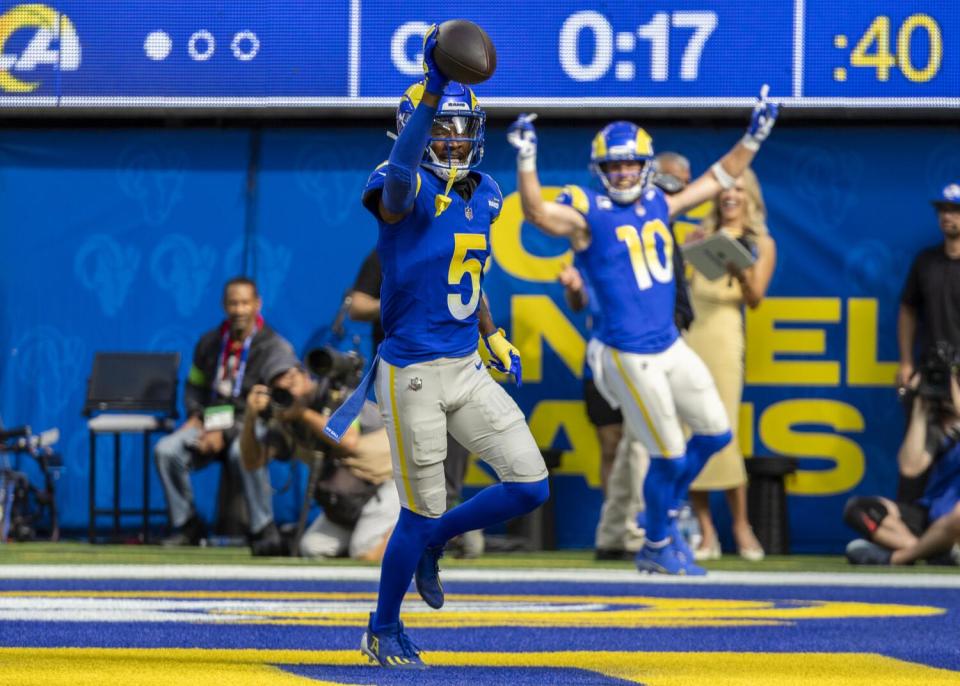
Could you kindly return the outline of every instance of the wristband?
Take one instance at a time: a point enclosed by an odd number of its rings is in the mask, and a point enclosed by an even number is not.
[[[727,190],[734,187],[737,179],[731,175],[723,168],[722,164],[718,161],[711,167],[711,171],[720,185],[725,190]]]
[[[517,169],[521,172],[536,172],[536,152],[532,154],[523,155],[522,153],[517,155]]]
[[[755,137],[749,134],[745,134],[741,140],[741,144],[748,149],[754,152],[758,151],[760,147],[760,141]]]

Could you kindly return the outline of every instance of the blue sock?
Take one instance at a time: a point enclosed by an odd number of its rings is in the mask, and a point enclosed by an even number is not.
[[[706,464],[713,455],[723,449],[732,439],[732,434],[729,430],[721,434],[711,435],[695,435],[688,441],[686,449],[686,461],[683,473],[678,481],[674,501],[671,505],[671,509],[678,510],[682,502],[687,499],[689,487],[700,473]]]
[[[546,501],[549,495],[548,480],[544,479],[537,482],[503,482],[485,488],[471,498],[445,513],[437,522],[437,526],[431,532],[428,545],[435,546],[444,544],[453,537],[465,532],[484,528],[534,510]]]
[[[646,541],[655,543],[665,540],[668,536],[668,511],[674,506],[677,483],[683,473],[685,465],[685,458],[667,458],[656,456],[651,456],[650,465],[644,483],[643,489],[646,507]]]
[[[439,520],[416,514],[405,508],[401,508],[400,516],[387,545],[382,562],[377,608],[372,623],[373,631],[379,631],[399,621],[400,607],[414,574],[418,562],[426,546],[432,530],[436,527]]]

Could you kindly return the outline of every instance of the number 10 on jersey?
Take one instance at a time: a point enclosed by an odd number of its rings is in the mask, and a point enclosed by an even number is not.
[[[631,263],[638,287],[641,291],[651,288],[654,280],[660,283],[669,283],[673,278],[673,263],[672,258],[674,246],[672,234],[660,219],[645,223],[642,229],[638,232],[637,228],[631,225],[621,225],[616,228],[616,235],[619,241],[624,242],[628,249]],[[662,263],[657,247],[657,235],[664,243],[664,260]]]

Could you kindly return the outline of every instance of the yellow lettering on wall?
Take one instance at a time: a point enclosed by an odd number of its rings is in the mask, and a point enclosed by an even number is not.
[[[840,321],[841,311],[839,298],[766,298],[756,310],[746,310],[746,384],[766,385],[838,386],[840,382],[840,365],[837,361],[776,360],[778,354],[804,354],[823,355],[826,349],[826,332],[823,328],[791,329],[777,329],[777,323],[835,323]]]
[[[511,299],[511,324],[512,342],[520,352],[523,368],[523,381],[538,384],[542,379],[543,342],[547,341],[575,377],[581,377],[586,347],[586,343],[577,329],[548,295],[514,295]]]
[[[551,257],[536,256],[528,252],[523,246],[521,233],[523,217],[519,194],[515,192],[505,197],[499,219],[491,228],[491,249],[498,266],[511,276],[518,279],[534,282],[555,282],[563,267],[572,262],[572,251],[568,250],[560,255]],[[558,187],[546,187],[541,190],[544,200],[553,200],[559,195],[562,189]]]
[[[743,402],[739,408],[739,412],[737,430],[737,438],[742,456],[749,457],[754,454],[754,442],[753,431],[755,418],[754,407],[753,403],[749,403]]]
[[[543,400],[534,407],[529,417],[529,427],[538,445],[545,448],[553,444],[558,432],[563,429],[570,441],[573,450],[562,453],[560,468],[553,473],[573,475],[582,475],[591,487],[600,488],[600,449],[595,429],[589,421],[583,401],[555,400]]]
[[[688,235],[694,231],[699,229],[702,221],[712,210],[713,205],[712,200],[709,200],[691,209],[676,217],[672,227],[678,246],[686,242]]]
[[[847,304],[847,386],[893,386],[897,367],[897,362],[881,362],[877,360],[877,339],[878,304],[876,299],[860,298],[850,298]]]
[[[783,401],[770,406],[761,415],[759,431],[761,440],[767,449],[774,454],[793,457],[818,458],[834,463],[833,469],[819,470],[801,469],[786,479],[787,491],[794,495],[833,495],[847,492],[858,484],[864,475],[865,459],[860,447],[854,440],[838,434],[794,429],[802,425],[818,425],[830,427],[836,432],[862,432],[865,427],[864,418],[855,407],[839,401],[823,399],[800,399]]]

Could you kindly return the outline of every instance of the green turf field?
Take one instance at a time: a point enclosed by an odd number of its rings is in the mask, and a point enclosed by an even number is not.
[[[316,565],[363,565],[355,561],[345,559],[320,562],[288,557],[252,557],[247,549],[242,547],[180,548],[173,549],[147,545],[94,545],[80,542],[38,543],[12,543],[0,545],[0,564],[203,564],[311,566]],[[841,556],[814,556],[810,555],[772,556],[759,563],[745,561],[734,555],[727,555],[722,560],[703,563],[709,570],[738,571],[826,572],[923,573],[960,573],[959,568],[922,565],[910,567],[853,567]],[[576,550],[504,553],[488,554],[470,561],[444,557],[443,566],[449,568],[565,568],[626,569],[633,567],[630,562],[595,562],[592,551]]]

